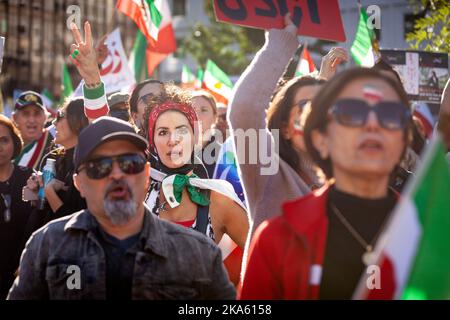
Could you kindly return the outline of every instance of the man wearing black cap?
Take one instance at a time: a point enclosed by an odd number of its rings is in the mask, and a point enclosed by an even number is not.
[[[53,139],[53,137],[48,130],[44,129],[44,127],[47,117],[47,112],[42,99],[38,93],[31,91],[26,91],[19,96],[15,103],[13,117],[13,119],[19,130],[24,143],[24,147],[19,155],[15,159],[15,164],[33,169],[38,167],[43,156],[50,150]]]
[[[199,233],[154,217],[143,204],[149,181],[150,166],[145,157],[147,142],[135,132],[131,125],[119,119],[102,116],[81,132],[74,156],[74,162],[77,173],[74,177],[75,185],[86,200],[88,209],[51,222],[36,232],[30,239],[22,255],[19,275],[10,291],[9,299],[231,299],[235,297],[235,289],[229,280],[223,265],[220,251],[214,243]]]

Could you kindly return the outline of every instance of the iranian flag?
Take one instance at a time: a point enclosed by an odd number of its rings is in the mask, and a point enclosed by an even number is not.
[[[158,40],[156,43],[149,43],[147,47],[146,56],[148,74],[151,75],[159,64],[163,60],[177,49],[175,36],[172,24],[172,19],[170,9],[167,0],[156,0],[154,1],[156,8],[161,12],[162,16],[159,33]]]
[[[438,133],[432,139],[425,152],[422,164],[415,177],[411,177],[406,189],[390,219],[389,223],[380,238],[375,249],[375,260],[380,267],[381,288],[368,290],[367,279],[363,278],[354,298],[367,299],[450,299],[450,203],[449,199],[450,181],[450,168],[445,156],[444,147]]]
[[[145,57],[147,69],[147,75],[151,75],[159,64],[163,60],[170,54],[176,50],[176,40],[172,25],[172,20],[169,6],[166,0],[119,0],[117,4],[118,9],[135,21],[143,35],[146,41],[145,48]],[[143,54],[141,52],[142,42],[138,34],[135,46],[132,51],[136,50],[135,57],[139,56],[140,60],[136,59],[137,62],[142,61]],[[149,20],[153,23],[152,24],[142,23]],[[135,75],[139,73],[135,69]]]
[[[215,98],[217,102],[225,103],[223,104],[228,105],[228,100],[231,96],[231,94],[233,87],[232,81],[230,79],[214,62],[208,59],[205,70],[203,80],[203,88],[210,92]]]
[[[154,44],[158,39],[163,17],[162,16],[160,11],[156,5],[154,0],[118,0],[117,4],[117,8],[122,12],[133,20],[146,38],[149,42]]]
[[[353,58],[358,66],[371,67],[375,64],[375,56],[376,48],[373,47],[373,42],[376,42],[375,35],[373,31],[367,27],[367,22],[368,18],[366,13],[364,9],[360,7],[360,13],[359,22],[356,34],[355,39],[350,50]]]
[[[306,45],[305,44],[303,51],[296,69],[295,76],[298,77],[306,75],[313,73],[317,73],[317,70],[308,50]]]
[[[187,65],[183,64],[181,78],[181,83],[183,87],[188,88],[193,88],[197,79],[193,72],[191,70]]]

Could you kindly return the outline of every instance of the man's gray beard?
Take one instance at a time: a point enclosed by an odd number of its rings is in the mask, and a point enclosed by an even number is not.
[[[117,225],[123,225],[130,221],[136,214],[137,209],[137,205],[132,197],[128,200],[119,200],[113,201],[108,198],[104,198],[104,208],[106,215],[110,220],[112,224]]]

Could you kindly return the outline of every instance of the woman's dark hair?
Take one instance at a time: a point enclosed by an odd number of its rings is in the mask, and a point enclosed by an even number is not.
[[[329,121],[329,110],[337,98],[344,88],[354,81],[362,79],[368,79],[373,78],[382,80],[392,87],[399,97],[402,103],[409,107],[410,103],[406,93],[401,83],[386,75],[381,73],[377,70],[373,69],[356,67],[342,72],[338,74],[322,87],[311,103],[311,112],[305,123],[304,134],[305,145],[309,154],[315,162],[322,170],[328,179],[333,178],[332,164],[330,158],[322,159],[318,151],[313,145],[311,136],[313,131],[317,130],[325,134]],[[412,119],[405,130],[405,147],[404,153],[411,138],[411,131]]]
[[[379,59],[372,68],[372,69],[380,71],[384,71],[391,72],[394,76],[399,82],[401,85],[402,83],[401,79],[397,71],[387,62],[383,59]]]
[[[288,124],[290,112],[295,105],[296,101],[294,101],[295,96],[299,89],[306,86],[312,86],[324,84],[326,82],[311,76],[304,76],[291,79],[282,85],[273,98],[270,106],[267,111],[268,129],[271,130],[276,129],[281,131]],[[297,153],[294,149],[291,141],[284,138],[280,131],[279,144],[279,156],[285,161],[295,170],[299,169],[299,158]]]
[[[130,112],[138,113],[137,112],[137,103],[138,105],[139,94],[142,88],[149,84],[155,83],[164,86],[164,83],[158,80],[154,79],[148,79],[144,81],[143,81],[136,85],[136,86],[132,92],[129,102],[130,108]]]
[[[75,99],[66,100],[64,104],[60,110],[65,113],[65,117],[67,120],[69,127],[73,134],[78,136],[82,129],[88,125],[89,121],[84,112],[84,102],[83,98],[73,98]]]
[[[0,125],[2,125],[8,128],[11,137],[13,142],[13,152],[12,159],[16,157],[20,154],[22,150],[23,142],[19,131],[12,121],[12,120],[1,114],[0,115]]]

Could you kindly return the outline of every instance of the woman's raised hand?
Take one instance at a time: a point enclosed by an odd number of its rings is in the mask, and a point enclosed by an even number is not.
[[[335,75],[336,71],[338,65],[344,61],[348,61],[349,58],[346,49],[339,47],[333,47],[322,59],[321,66],[319,74],[319,77],[323,79],[328,80]]]
[[[91,26],[87,20],[84,25],[84,30],[85,36],[84,41],[75,23],[71,23],[71,29],[75,42],[76,43],[71,45],[70,50],[71,54],[69,58],[74,63],[83,79],[84,79],[87,86],[93,86],[99,84],[101,81],[100,76],[100,72],[97,61],[97,56],[96,51],[93,45]]]

